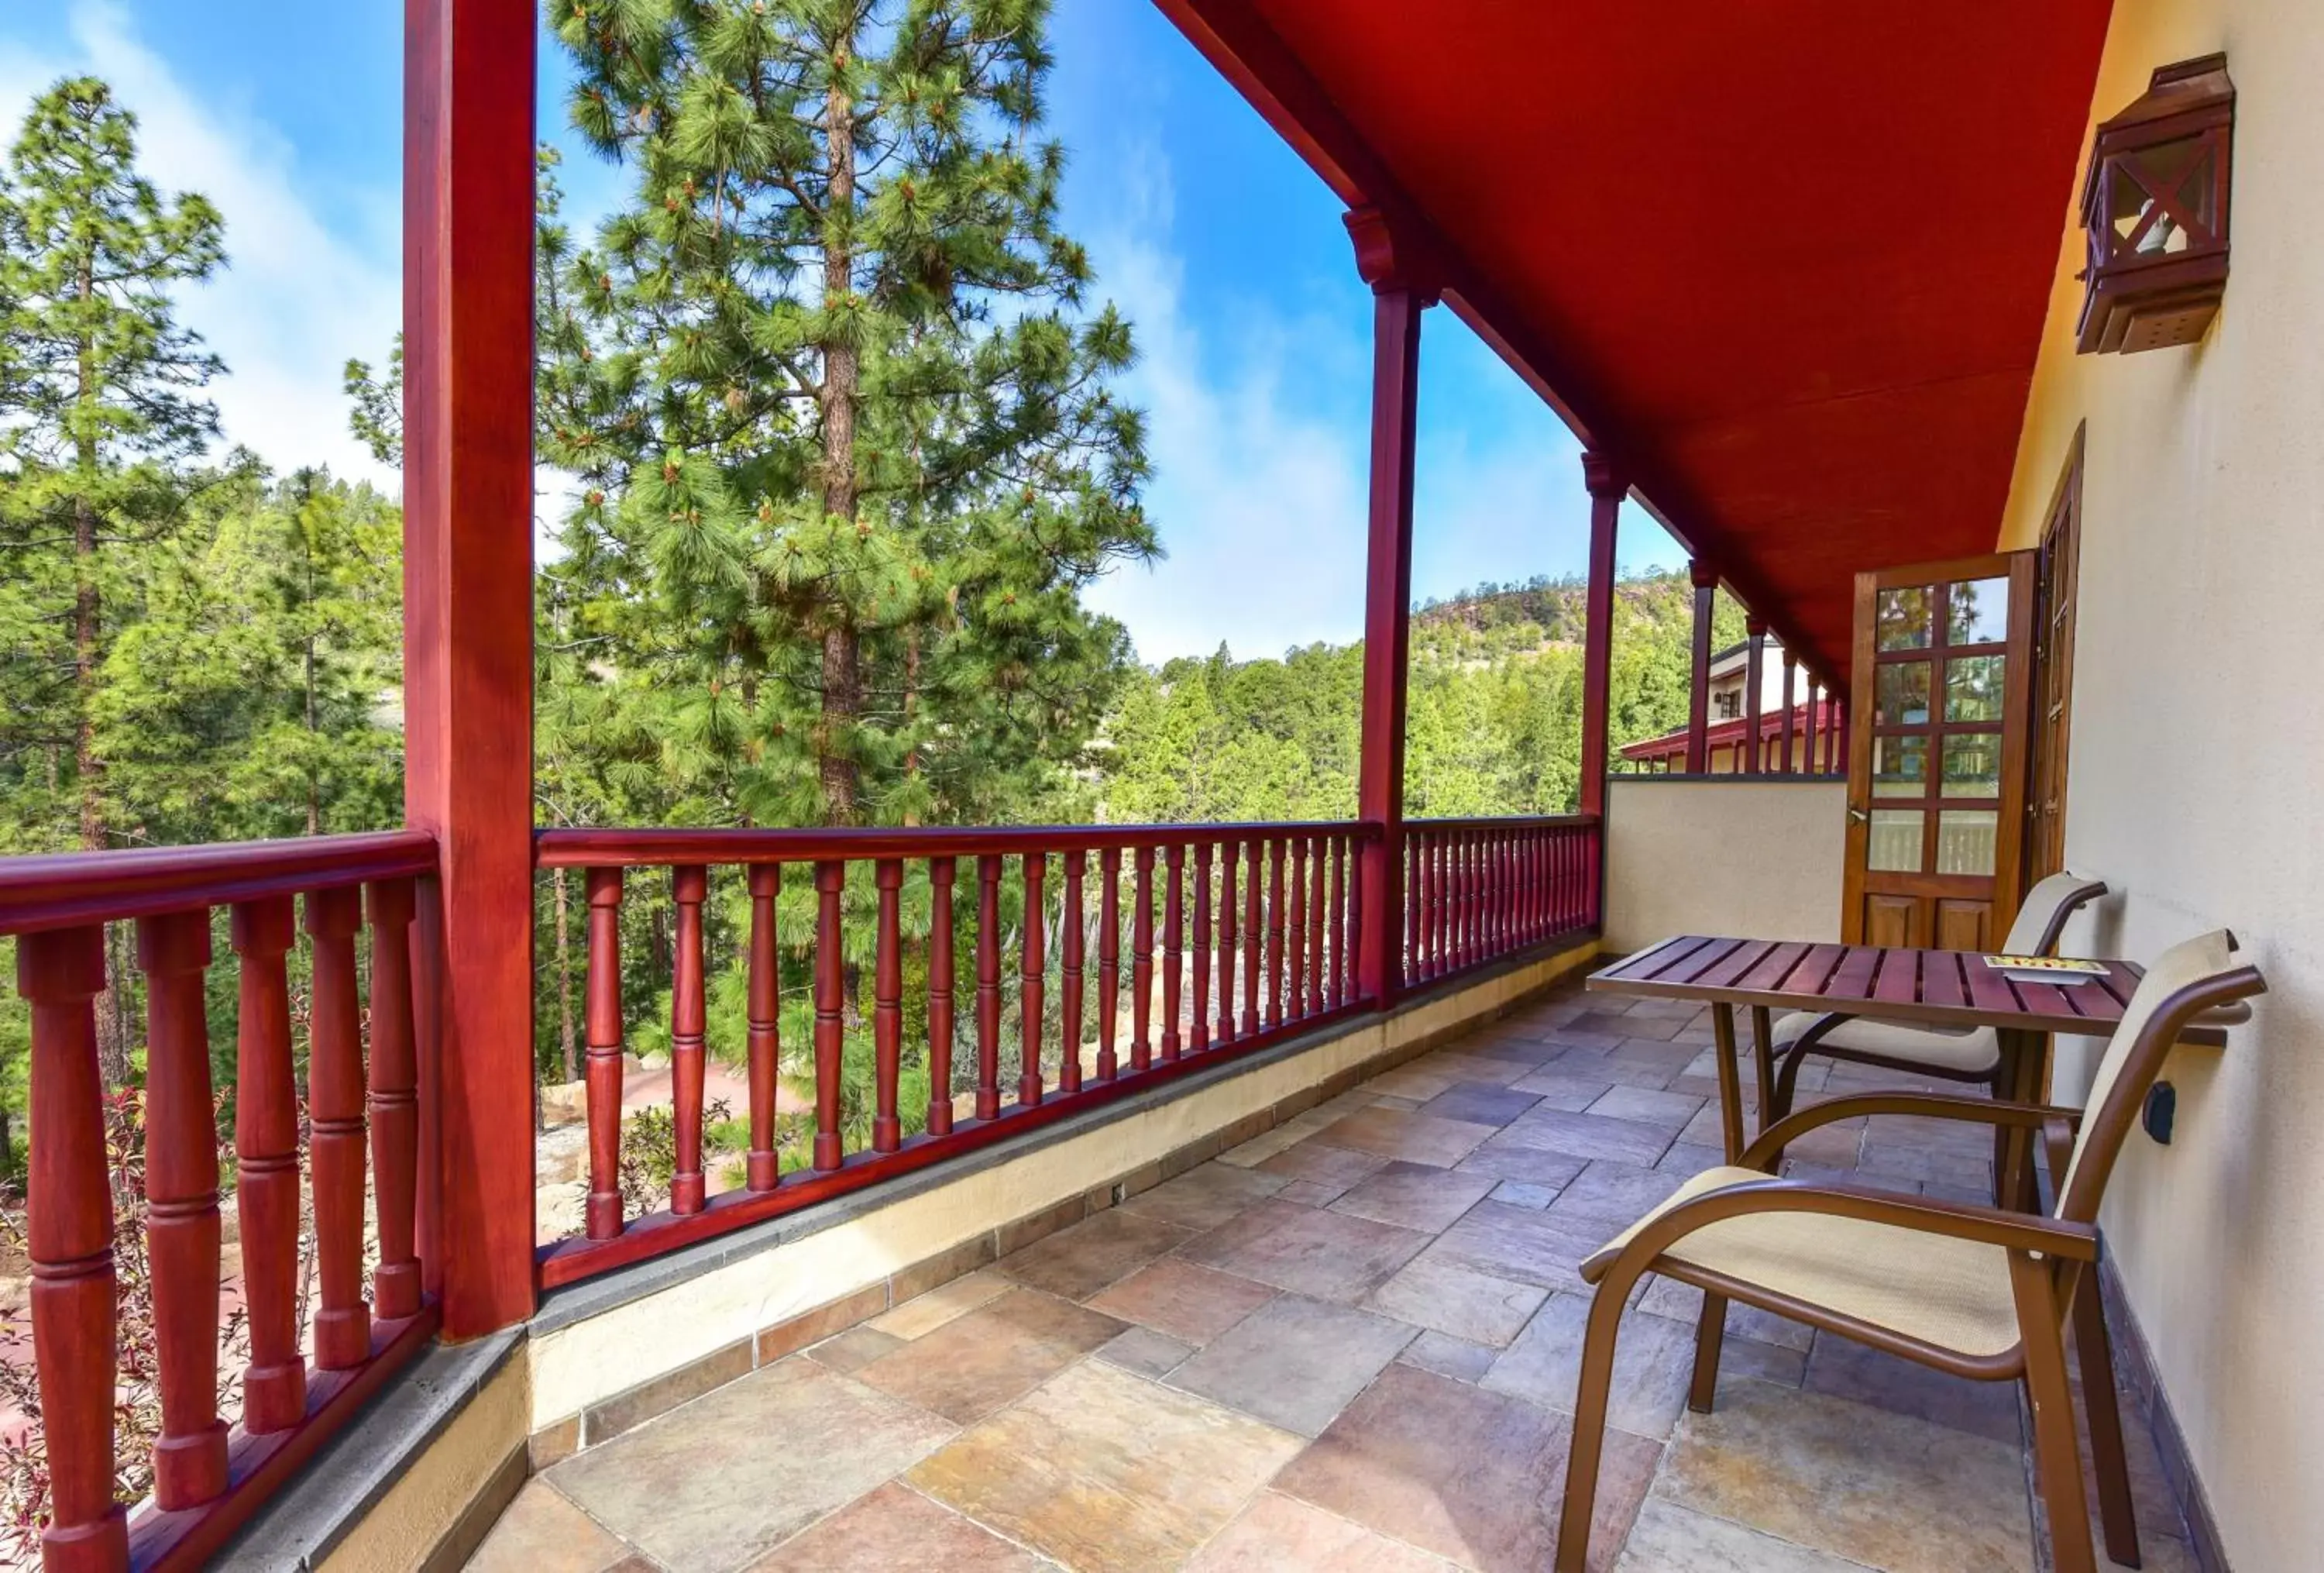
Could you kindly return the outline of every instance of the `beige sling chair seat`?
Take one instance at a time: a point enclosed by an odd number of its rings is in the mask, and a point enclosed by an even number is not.
[[[2128,1475],[2094,1268],[2099,1254],[2098,1211],[2107,1177],[2168,1052],[2191,1017],[2262,991],[2264,982],[2224,930],[2181,943],[2161,956],[2137,988],[2100,1060],[2086,1112],[1952,1095],[1877,1093],[1825,1100],[1776,1122],[1731,1166],[1702,1172],[1581,1265],[1596,1291],[1585,1336],[1555,1566],[1560,1573],[1583,1573],[1621,1311],[1641,1276],[1655,1272],[1704,1291],[1689,1406],[1708,1412],[1714,1400],[1727,1302],[1757,1306],[1959,1376],[2024,1383],[2034,1415],[2036,1467],[2058,1573],[2095,1573],[2064,1347],[2070,1317],[2080,1359],[2106,1544],[2116,1562],[2138,1565]],[[2040,1133],[2058,1183],[2054,1212],[2036,1215],[1863,1188],[1777,1180],[1771,1170],[1784,1144],[1836,1120],[1885,1115],[1945,1118]]]
[[[2006,1061],[2000,1035],[1992,1029],[1956,1030],[1895,1022],[1840,1013],[1799,1012],[1785,1014],[1775,1022],[1769,1043],[1781,1066],[1769,1106],[1771,1121],[1791,1112],[1798,1076],[1808,1053],[1945,1079],[1984,1084],[1994,1096],[2012,1096],[2017,1067]],[[2107,893],[2105,883],[2066,872],[2047,876],[2029,891],[2003,942],[2003,955],[2054,956],[2066,923],[2076,911]]]

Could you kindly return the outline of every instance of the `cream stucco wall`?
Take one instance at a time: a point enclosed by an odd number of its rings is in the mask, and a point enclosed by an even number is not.
[[[2104,1215],[2116,1261],[2235,1568],[2252,1573],[2324,1566],[2324,6],[2312,0],[2116,0],[2094,108],[2103,117],[2140,94],[2152,67],[2224,49],[2236,86],[2231,273],[2224,310],[2201,345],[2132,356],[2076,356],[2071,346],[2080,295],[2068,192],[2060,192],[2061,259],[2001,546],[2033,545],[2079,428],[2087,431],[2068,825],[2068,858],[2120,892],[2069,943],[2144,958],[2189,933],[2225,924],[2252,949],[2272,988],[2225,1053],[2181,1050],[2167,1073],[2179,1090],[2177,1136],[2168,1149],[2134,1136]]]
[[[1630,951],[1677,932],[1722,933],[1759,938],[1825,941],[1839,939],[1845,817],[1845,784],[1832,781],[1720,782],[1610,777],[1607,810],[1605,947],[1610,952]]]

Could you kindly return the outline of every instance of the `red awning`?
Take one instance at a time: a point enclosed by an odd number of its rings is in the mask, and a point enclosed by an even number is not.
[[[1157,0],[1351,205],[1372,205],[1439,246],[1450,297],[1591,443],[1620,459],[1646,501],[1811,663],[1831,676],[1845,673],[1854,570],[1990,551],[2006,498],[2107,16],[2108,0],[1962,0],[1940,7],[1824,0]]]

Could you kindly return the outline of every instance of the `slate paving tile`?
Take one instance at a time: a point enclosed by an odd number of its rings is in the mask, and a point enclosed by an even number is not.
[[[1302,1448],[1302,1439],[1186,1393],[1172,1390],[1100,1361],[1084,1361],[973,1429],[911,1469],[908,1484],[1008,1538],[1084,1573],[1137,1573],[1180,1566],[1240,1513],[1256,1491]]]
[[[925,1457],[954,1436],[954,1425],[927,1411],[801,1357],[780,1361],[557,1465],[541,1476],[604,1525],[666,1567],[727,1573]],[[706,1437],[816,1437],[814,1448],[706,1447]]]
[[[1545,1107],[1573,1112],[1584,1111],[1616,1085],[1609,1080],[1595,1079],[1571,1073],[1562,1060],[1511,1084],[1510,1090],[1536,1095]]]
[[[1194,1351],[1194,1346],[1144,1327],[1132,1327],[1099,1348],[1094,1356],[1148,1378],[1161,1379],[1182,1365]]]
[[[1361,1180],[1330,1205],[1333,1211],[1435,1234],[1449,1226],[1489,1192],[1496,1181],[1492,1177],[1396,1161]]]
[[[1528,1110],[1540,1101],[1536,1095],[1505,1087],[1471,1083],[1457,1083],[1421,1106],[1420,1112],[1443,1118],[1491,1125],[1503,1125]]]
[[[1470,1154],[1456,1168],[1457,1172],[1489,1175],[1503,1180],[1518,1181],[1552,1189],[1561,1189],[1581,1172],[1589,1160],[1537,1148],[1489,1142]]]
[[[1570,1427],[1566,1420],[1526,1402],[1402,1364],[1391,1365],[1274,1483],[1277,1490],[1484,1573],[1536,1573],[1551,1564]],[[1591,1567],[1608,1568],[1645,1495],[1661,1448],[1654,1442],[1609,1431],[1603,1459],[1593,1522]]]
[[[1577,1265],[1605,1245],[1608,1232],[1593,1224],[1556,1217],[1550,1212],[1514,1207],[1489,1199],[1480,1203],[1427,1248],[1429,1255],[1492,1275],[1552,1289],[1582,1290]]]
[[[1491,1199],[1536,1209],[1545,1208],[1559,1194],[1558,1188],[1513,1180],[1505,1180],[1498,1183],[1490,1193]]]
[[[1276,1291],[1269,1286],[1174,1256],[1155,1262],[1123,1279],[1087,1302],[1096,1311],[1143,1325],[1193,1346],[1207,1343],[1275,1296]]]
[[[1282,1176],[1267,1171],[1210,1161],[1162,1184],[1129,1198],[1119,1205],[1121,1210],[1199,1232],[1216,1227],[1255,1203],[1280,1190],[1287,1182]]]
[[[1600,1227],[1608,1238],[1630,1226],[1672,1195],[1681,1184],[1678,1177],[1649,1168],[1608,1160],[1597,1160],[1589,1164],[1549,1205],[1553,1214],[1579,1222],[1585,1220]]]
[[[1370,1154],[1381,1158],[1452,1168],[1484,1140],[1497,1133],[1494,1126],[1374,1106],[1342,1117],[1313,1138],[1317,1143]]]
[[[1587,1159],[1613,1159],[1650,1168],[1674,1143],[1677,1133],[1668,1129],[1587,1113],[1536,1108],[1503,1128],[1490,1139],[1498,1146],[1528,1146]]]
[[[1319,1433],[1415,1336],[1414,1327],[1388,1317],[1294,1294],[1278,1297],[1224,1333],[1179,1367],[1168,1379],[1170,1385],[1202,1395],[1287,1430],[1312,1437]]]
[[[1494,1346],[1472,1343],[1440,1331],[1424,1330],[1398,1355],[1398,1362],[1464,1382],[1474,1383],[1481,1379],[1501,1351]]]
[[[816,1345],[807,1351],[808,1357],[844,1374],[853,1371],[905,1346],[906,1340],[866,1327],[856,1327]]]
[[[1277,1573],[1285,1569],[1300,1569],[1304,1573],[1458,1573],[1452,1564],[1299,1501],[1270,1491],[1263,1493],[1188,1564],[1188,1573]]]
[[[1308,1139],[1271,1155],[1259,1164],[1260,1170],[1289,1180],[1333,1189],[1335,1196],[1385,1165],[1386,1158]]]
[[[1704,1106],[1703,1098],[1685,1094],[1618,1084],[1590,1106],[1588,1112],[1607,1117],[1622,1119],[1653,1126],[1683,1129]]]
[[[949,1573],[1035,1573],[1054,1568],[1049,1562],[995,1535],[955,1512],[901,1485],[891,1481],[791,1539],[750,1568],[749,1573],[890,1573],[899,1568],[942,1568]]]
[[[630,1546],[594,1521],[543,1479],[529,1480],[502,1513],[466,1566],[474,1573],[604,1573],[630,1554]]]
[[[1479,1085],[1505,1087],[1532,1071],[1536,1067],[1529,1061],[1494,1059],[1476,1051],[1465,1040],[1458,1049],[1440,1050],[1414,1062],[1416,1067],[1432,1075],[1441,1076],[1450,1083],[1465,1082]]]
[[[1123,1321],[1029,1288],[1019,1288],[862,1367],[855,1374],[860,1381],[960,1424],[974,1420],[1013,1401],[1126,1329]]]
[[[996,1267],[1008,1277],[1068,1300],[1084,1299],[1192,1237],[1197,1231],[1121,1208],[1112,1208],[1040,1239],[1002,1259]]]
[[[1014,1285],[1009,1279],[987,1269],[954,1278],[901,1304],[864,1324],[872,1329],[907,1340],[921,1336],[1010,1291]]]
[[[1541,1287],[1485,1273],[1456,1262],[1424,1254],[1372,1292],[1366,1305],[1418,1327],[1438,1330],[1477,1344],[1501,1346],[1515,1337],[1548,1292]]]
[[[1661,1317],[1642,1314],[1627,1310],[1618,1337],[1608,1422],[1624,1431],[1658,1440],[1667,1438],[1683,1411],[1693,1361],[1694,1341],[1692,1328]],[[1571,1413],[1578,1388],[1583,1334],[1591,1301],[1586,1293],[1553,1294],[1482,1380],[1482,1386]]]
[[[1268,1201],[1258,1205],[1224,1226],[1189,1243],[1180,1253],[1185,1259],[1286,1290],[1347,1304],[1357,1302],[1431,1243],[1428,1234],[1331,1211]]]
[[[1807,1360],[1804,1385],[1808,1390],[2010,1444],[2019,1443],[2024,1434],[2016,1385],[2008,1382],[1978,1382],[1939,1372],[1835,1335],[1819,1334]]]
[[[1751,1528],[1688,1509],[1650,1494],[1642,1507],[1615,1573],[1864,1573],[1859,1564],[1785,1541]]]

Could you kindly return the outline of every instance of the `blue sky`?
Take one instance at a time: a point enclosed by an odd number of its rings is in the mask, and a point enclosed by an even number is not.
[[[1148,499],[1169,557],[1157,567],[1120,569],[1093,597],[1128,625],[1146,660],[1207,652],[1223,641],[1246,656],[1357,634],[1360,625],[1370,310],[1332,195],[1145,0],[1066,0],[1056,8],[1050,122],[1073,155],[1065,196],[1067,228],[1090,245],[1102,292],[1128,311],[1143,351],[1125,393],[1148,410],[1157,476]],[[337,369],[348,356],[382,356],[399,320],[401,6],[392,1],[68,0],[0,5],[0,108],[12,135],[29,96],[66,70],[104,74],[143,119],[146,167],[167,186],[204,190],[225,210],[231,269],[186,299],[183,316],[226,356],[233,374],[216,392],[228,434],[282,468],[314,461],[391,482],[346,436]],[[1415,556],[1416,595],[1442,595],[1472,583],[1582,570],[1587,523],[1575,444],[1547,408],[1443,309],[1429,313],[1424,340]],[[572,150],[562,177],[576,228],[620,198],[622,174]],[[543,35],[542,134],[567,143],[558,46]],[[1675,548],[1634,512],[1625,516],[1625,563],[1676,562]]]

